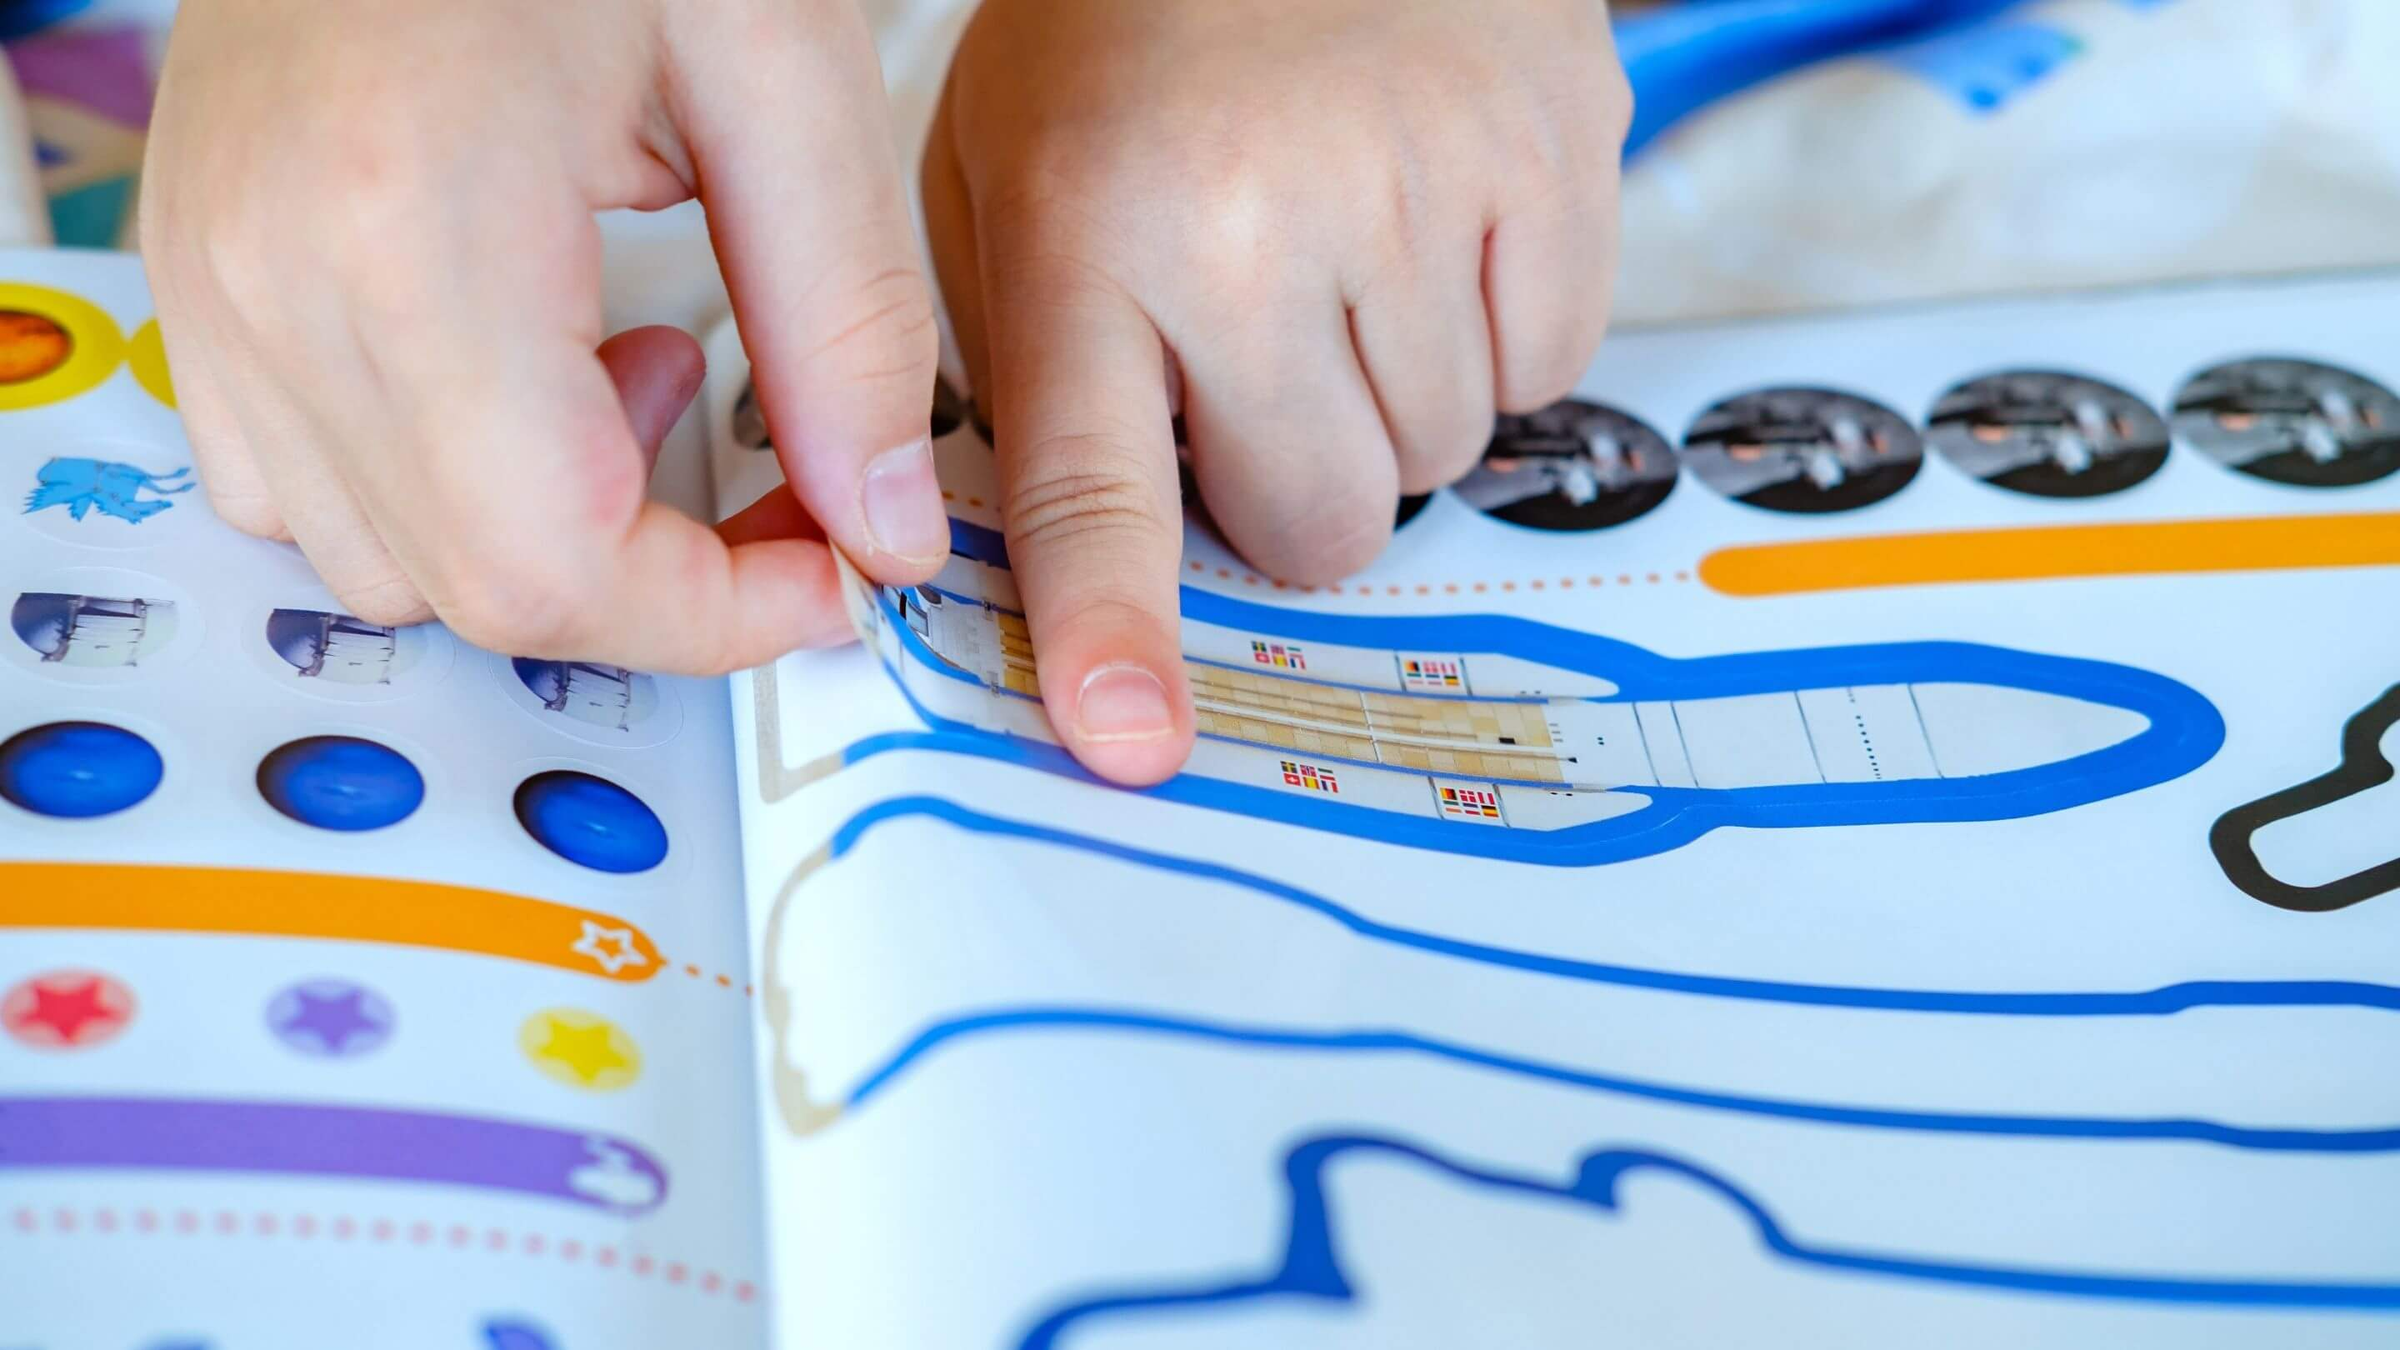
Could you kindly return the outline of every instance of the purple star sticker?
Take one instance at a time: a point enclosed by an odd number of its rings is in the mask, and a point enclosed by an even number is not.
[[[359,1057],[380,1047],[391,1035],[397,1018],[388,1002],[369,989],[347,981],[329,979],[302,982],[279,992],[267,1007],[267,1026],[285,1046],[307,1055],[335,1058]]]

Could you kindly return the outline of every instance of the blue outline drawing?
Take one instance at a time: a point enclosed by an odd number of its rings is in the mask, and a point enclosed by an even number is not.
[[[1135,1009],[1060,1005],[998,1007],[936,1019],[859,1080],[840,1100],[835,1116],[855,1112],[949,1042],[1007,1032],[1100,1032],[1286,1052],[1415,1055],[1537,1083],[1607,1096],[1768,1120],[1917,1133],[2045,1140],[2203,1143],[2247,1151],[2328,1155],[2400,1153],[2400,1125],[2340,1129],[2239,1125],[2191,1117],[2113,1117],[1923,1110],[1756,1096],[1621,1076],[1387,1027],[1328,1030],[1262,1024],[1246,1025]]]
[[[2195,1008],[2344,1007],[2400,1012],[2400,986],[2341,980],[2193,980],[2146,990],[2060,991],[1965,991],[1821,985],[1720,976],[1609,964],[1479,943],[1442,934],[1386,924],[1305,889],[1220,863],[1162,853],[1065,830],[986,814],[944,798],[920,795],[882,800],[855,813],[831,837],[828,857],[838,860],[857,848],[868,833],[885,824],[912,818],[932,819],[971,833],[1019,839],[1177,875],[1230,885],[1328,920],[1358,939],[1474,964],[1581,982],[1740,1001],[1902,1012],[2035,1017],[2165,1016]]]
[[[1872,685],[1980,684],[2086,701],[2146,717],[2145,729],[2115,744],[2051,764],[1967,777],[1712,788],[1641,785],[1624,789],[1648,803],[1618,816],[1551,829],[1487,828],[1186,773],[1143,792],[1152,797],[1389,843],[1536,864],[1588,866],[1646,857],[1684,847],[1718,827],[1789,828],[2015,819],[2087,805],[2171,781],[2206,763],[2224,743],[2225,722],[2204,695],[2169,677],[2118,664],[1958,642],[1881,644],[1678,659],[1615,640],[1514,617],[1493,615],[1349,616],[1264,606],[1185,586],[1180,597],[1185,618],[1238,632],[1363,649],[1434,650],[1510,657],[1611,682],[1616,692],[1589,702],[1615,704],[1720,698]],[[924,750],[970,755],[1095,782],[1058,744],[983,728],[933,711],[908,686],[881,642],[869,643],[928,732],[888,733],[859,740],[840,752],[845,767],[891,751]],[[878,624],[919,667],[1002,698],[1025,696],[993,688],[935,654],[901,618],[888,588],[873,591]],[[995,531],[953,520],[954,555],[995,567],[1006,566],[1005,546]]]
[[[189,492],[196,486],[188,466],[160,476],[129,464],[79,457],[53,457],[35,471],[36,487],[27,495],[24,513],[29,515],[51,507],[65,507],[72,520],[81,521],[95,508],[104,516],[138,525],[152,516],[172,508],[176,503],[162,498]],[[139,494],[146,489],[163,499],[142,500]]]
[[[1478,1188],[1574,1206],[1598,1216],[1625,1217],[1618,1182],[1637,1171],[1660,1171],[1696,1183],[1748,1220],[1767,1254],[1778,1261],[1829,1274],[1860,1275],[1959,1289],[2155,1305],[2275,1311],[2400,1313],[2400,1283],[2191,1278],[2068,1269],[1989,1265],[1814,1244],[1787,1231],[1764,1204],[1734,1182],[1693,1162],[1642,1149],[1605,1149],[1586,1155],[1568,1182],[1460,1163],[1396,1138],[1334,1134],[1305,1139],[1286,1154],[1282,1171],[1290,1202],[1290,1217],[1279,1261],[1263,1274],[1177,1286],[1135,1288],[1082,1298],[1046,1313],[1018,1342],[1019,1350],[1053,1350],[1068,1332],[1093,1321],[1291,1299],[1353,1306],[1358,1296],[1342,1260],[1324,1176],[1332,1163],[1349,1154],[1385,1153]]]

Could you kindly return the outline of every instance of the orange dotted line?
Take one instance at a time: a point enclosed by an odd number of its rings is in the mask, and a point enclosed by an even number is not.
[[[738,984],[732,976],[721,972],[710,972],[695,964],[677,964],[661,956],[667,968],[680,970],[687,978],[697,982],[709,983],[720,989],[731,991],[737,988],[744,997],[753,997],[755,993],[754,985],[747,983]]]
[[[1309,595],[1315,594],[1400,597],[1407,595],[1514,593],[1521,590],[1540,592],[1549,590],[1600,589],[1611,585],[1613,578],[1600,574],[1515,580],[1373,585],[1364,583],[1300,586],[1225,567],[1213,568],[1216,578],[1249,586]],[[1694,579],[1690,570],[1680,569],[1669,572],[1618,573],[1612,583],[1619,587],[1652,586],[1689,583]],[[1192,561],[1187,565],[1192,573],[1205,575],[1212,569],[1203,561]]]
[[[403,1222],[381,1217],[290,1215],[261,1211],[246,1216],[224,1208],[207,1215],[191,1208],[166,1212],[145,1208],[122,1212],[105,1206],[87,1212],[61,1206],[45,1215],[28,1206],[15,1209],[11,1226],[20,1234],[150,1235],[278,1238],[446,1248],[554,1259],[569,1265],[583,1264],[640,1279],[658,1278],[668,1286],[693,1288],[709,1296],[729,1296],[742,1304],[756,1300],[758,1290],[750,1280],[731,1280],[717,1272],[611,1245],[492,1227],[478,1231],[460,1223],[441,1227],[424,1220]]]

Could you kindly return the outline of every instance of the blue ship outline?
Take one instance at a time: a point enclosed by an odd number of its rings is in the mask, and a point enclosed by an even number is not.
[[[1155,798],[1392,844],[1544,865],[1593,867],[1681,849],[1720,827],[1787,828],[1992,821],[2041,815],[2114,798],[2174,780],[2209,761],[2223,744],[2226,726],[2215,706],[2196,690],[2166,676],[2115,663],[1961,642],[1927,641],[1674,658],[1614,639],[1507,615],[1364,616],[1260,605],[1188,586],[1180,590],[1184,617],[1232,630],[1362,648],[1440,650],[1504,655],[1611,681],[1617,691],[1597,703],[1701,699],[1880,684],[1949,683],[1983,684],[2077,699],[2140,714],[2149,725],[2116,744],[2052,763],[1972,777],[1729,788],[1629,787],[1649,804],[1622,815],[1548,830],[1480,828],[1185,772],[1141,793]],[[845,766],[899,750],[966,754],[1099,784],[1063,747],[944,716],[917,698],[886,651],[875,644],[878,659],[926,730],[866,736],[839,752]],[[907,658],[931,673],[1000,694],[931,650],[901,618],[890,589],[877,587],[873,600]],[[995,567],[1007,567],[1005,545],[997,531],[953,519],[953,553]]]
[[[1627,1217],[1619,1186],[1629,1175],[1659,1171],[1694,1183],[1745,1219],[1770,1258],[1821,1274],[1864,1276],[1965,1290],[2153,1305],[2307,1313],[2341,1311],[2400,1314],[2400,1283],[2186,1277],[2066,1268],[1986,1264],[1814,1243],[1787,1230],[1765,1203],[1736,1182],[1696,1162],[1641,1148],[1604,1148],[1585,1155],[1567,1181],[1462,1162],[1397,1137],[1333,1133],[1306,1138],[1286,1151],[1280,1175],[1291,1205],[1281,1252],[1270,1270],[1178,1285],[1132,1286],[1063,1303],[1039,1317],[1017,1342],[1018,1350],[1053,1350],[1071,1330],[1106,1319],[1232,1308],[1261,1301],[1298,1299],[1343,1306],[1355,1306],[1359,1295],[1339,1250],[1336,1209],[1327,1195],[1327,1174],[1333,1163],[1352,1155],[1385,1154],[1478,1189],[1580,1207],[1596,1216]]]
[[[856,1113],[950,1043],[1009,1033],[1110,1034],[1283,1053],[1412,1056],[1576,1092],[1763,1120],[1931,1135],[2127,1143],[2196,1143],[2261,1153],[2330,1156],[2400,1154],[2400,1124],[2345,1128],[2237,1124],[2191,1116],[2089,1116],[1887,1107],[1810,1099],[1760,1096],[1609,1073],[1396,1028],[1360,1027],[1329,1029],[1233,1022],[1126,1007],[1068,1004],[996,1006],[939,1017],[867,1070],[834,1104],[791,1102],[800,1109],[785,1116],[824,1124]],[[805,1075],[779,1071],[779,1090],[803,1091]]]
[[[854,820],[837,840],[793,872],[771,907],[763,940],[762,1011],[772,1043],[772,1096],[776,1111],[795,1138],[809,1136],[854,1116],[949,1046],[1004,1035],[1106,1035],[1279,1054],[1403,1056],[1489,1073],[1532,1085],[1758,1120],[1929,1135],[2122,1143],[2188,1143],[2275,1154],[2331,1156],[2400,1154],[2400,1123],[2348,1128],[2237,1124],[2193,1116],[2086,1116],[1891,1107],[1797,1097],[1769,1097],[1625,1075],[1386,1026],[1308,1027],[1211,1019],[1131,1006],[1080,1004],[1002,1004],[951,1012],[931,1019],[827,1097],[816,1096],[810,1073],[793,1061],[789,1001],[778,962],[792,905],[810,879],[855,844],[862,827]],[[2391,991],[2357,986],[2286,989],[2220,986],[2224,1003],[2389,1005]],[[2188,989],[2180,995],[1981,996],[1997,1000],[2042,999],[2048,1012],[2093,1015],[2163,1012],[2178,998],[2197,1005]],[[1851,991],[1758,983],[1741,992],[1748,996],[1794,1002],[1846,1002]],[[1937,1005],[1958,996],[1895,990],[1897,1000],[1864,990],[1858,1006],[1894,1007],[1918,1000]],[[1576,971],[1591,977],[1613,976],[1617,967]]]

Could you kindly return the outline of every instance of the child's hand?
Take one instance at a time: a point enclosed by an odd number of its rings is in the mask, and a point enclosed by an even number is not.
[[[1389,538],[1397,499],[1451,482],[1474,466],[1498,408],[1531,411],[1567,393],[1598,345],[1613,277],[1617,160],[1631,105],[1600,0],[987,0],[958,53],[924,168],[933,249],[978,395],[996,419],[1007,531],[1053,724],[1083,761],[1114,779],[1155,782],[1180,766],[1195,733],[1175,622],[1181,530],[1170,414],[1177,379],[1196,481],[1232,544],[1262,570],[1295,583],[1326,583],[1365,565]]]
[[[187,0],[174,33],[142,210],[144,242],[184,415],[215,509],[246,531],[298,540],[347,609],[377,623],[443,618],[469,640],[513,654],[607,660],[660,671],[725,671],[849,634],[824,537],[884,582],[922,581],[948,554],[947,527],[925,444],[938,348],[871,41],[850,0],[608,0],[528,4],[475,0]],[[596,208],[663,205],[703,197],[795,502],[781,494],[720,536],[644,499],[651,455],[700,380],[697,347],[675,330],[646,329],[603,342]]]

